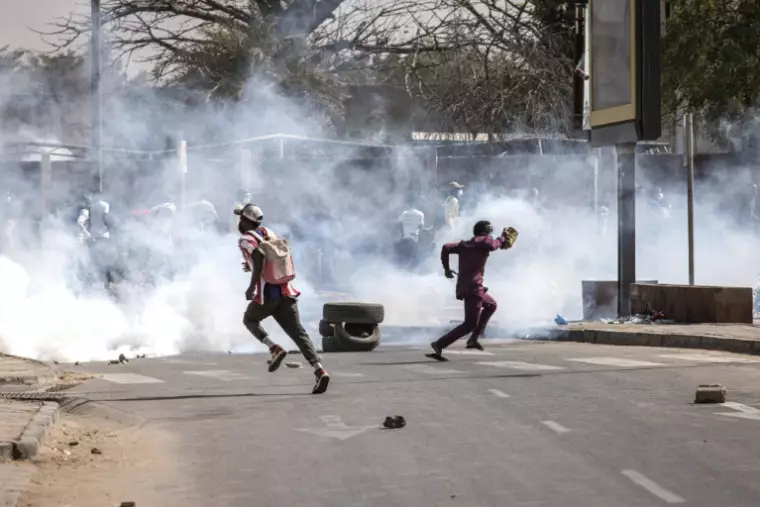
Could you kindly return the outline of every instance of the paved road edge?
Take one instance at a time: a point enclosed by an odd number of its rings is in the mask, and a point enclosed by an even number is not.
[[[565,330],[555,328],[547,339],[553,340],[628,346],[641,346],[675,348],[690,348],[721,351],[748,354],[760,354],[760,341],[740,338],[677,334],[659,334],[643,332],[616,331],[611,330],[569,329]]]

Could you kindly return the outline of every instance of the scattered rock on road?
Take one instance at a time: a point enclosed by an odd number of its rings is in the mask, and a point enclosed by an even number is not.
[[[286,367],[291,368],[301,368],[303,363],[296,361],[293,362],[286,362],[284,363]]]
[[[102,452],[99,448],[95,447],[91,449],[91,454],[101,455],[102,453]]]
[[[697,389],[695,399],[695,403],[699,404],[714,403],[725,403],[726,399],[726,388],[719,384],[711,384],[709,385],[700,385]]]
[[[403,416],[397,415],[395,416],[390,416],[386,417],[384,421],[383,426],[388,429],[398,429],[402,428],[406,426],[406,422]]]

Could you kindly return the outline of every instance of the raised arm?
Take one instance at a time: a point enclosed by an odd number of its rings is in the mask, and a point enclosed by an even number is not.
[[[518,233],[514,228],[511,227],[503,229],[502,235],[496,238],[488,237],[484,243],[490,251],[494,251],[498,249],[508,249],[512,247],[516,241]]]

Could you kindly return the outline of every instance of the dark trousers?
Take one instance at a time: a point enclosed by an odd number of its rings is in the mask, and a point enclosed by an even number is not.
[[[466,335],[472,333],[471,339],[477,339],[482,336],[489,321],[497,309],[497,304],[495,300],[482,289],[464,297],[464,322],[439,339],[437,343],[440,347],[445,348]]]
[[[297,346],[306,360],[312,365],[317,364],[320,360],[313,343],[301,323],[296,299],[291,297],[281,297],[283,298],[265,300],[264,304],[250,303],[244,315],[243,322],[245,326],[255,337],[261,341],[268,337],[268,333],[261,327],[261,322],[268,317],[273,317],[283,330]]]

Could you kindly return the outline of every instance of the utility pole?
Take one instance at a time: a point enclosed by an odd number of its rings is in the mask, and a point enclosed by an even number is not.
[[[695,285],[695,260],[694,237],[694,162],[695,146],[693,115],[692,113],[687,113],[684,118],[685,144],[686,163],[687,173],[687,216],[688,238],[688,265],[689,285]]]
[[[576,0],[575,5],[574,54],[574,60],[575,70],[573,74],[573,128],[579,131],[583,130],[585,106],[585,82],[587,77],[583,69],[585,62],[586,40],[586,11],[588,0]]]
[[[91,102],[91,118],[92,158],[96,167],[99,192],[103,192],[102,128],[102,100],[101,77],[102,55],[102,28],[101,23],[100,0],[91,0],[91,45],[90,49],[91,67],[91,80],[90,84]]]

